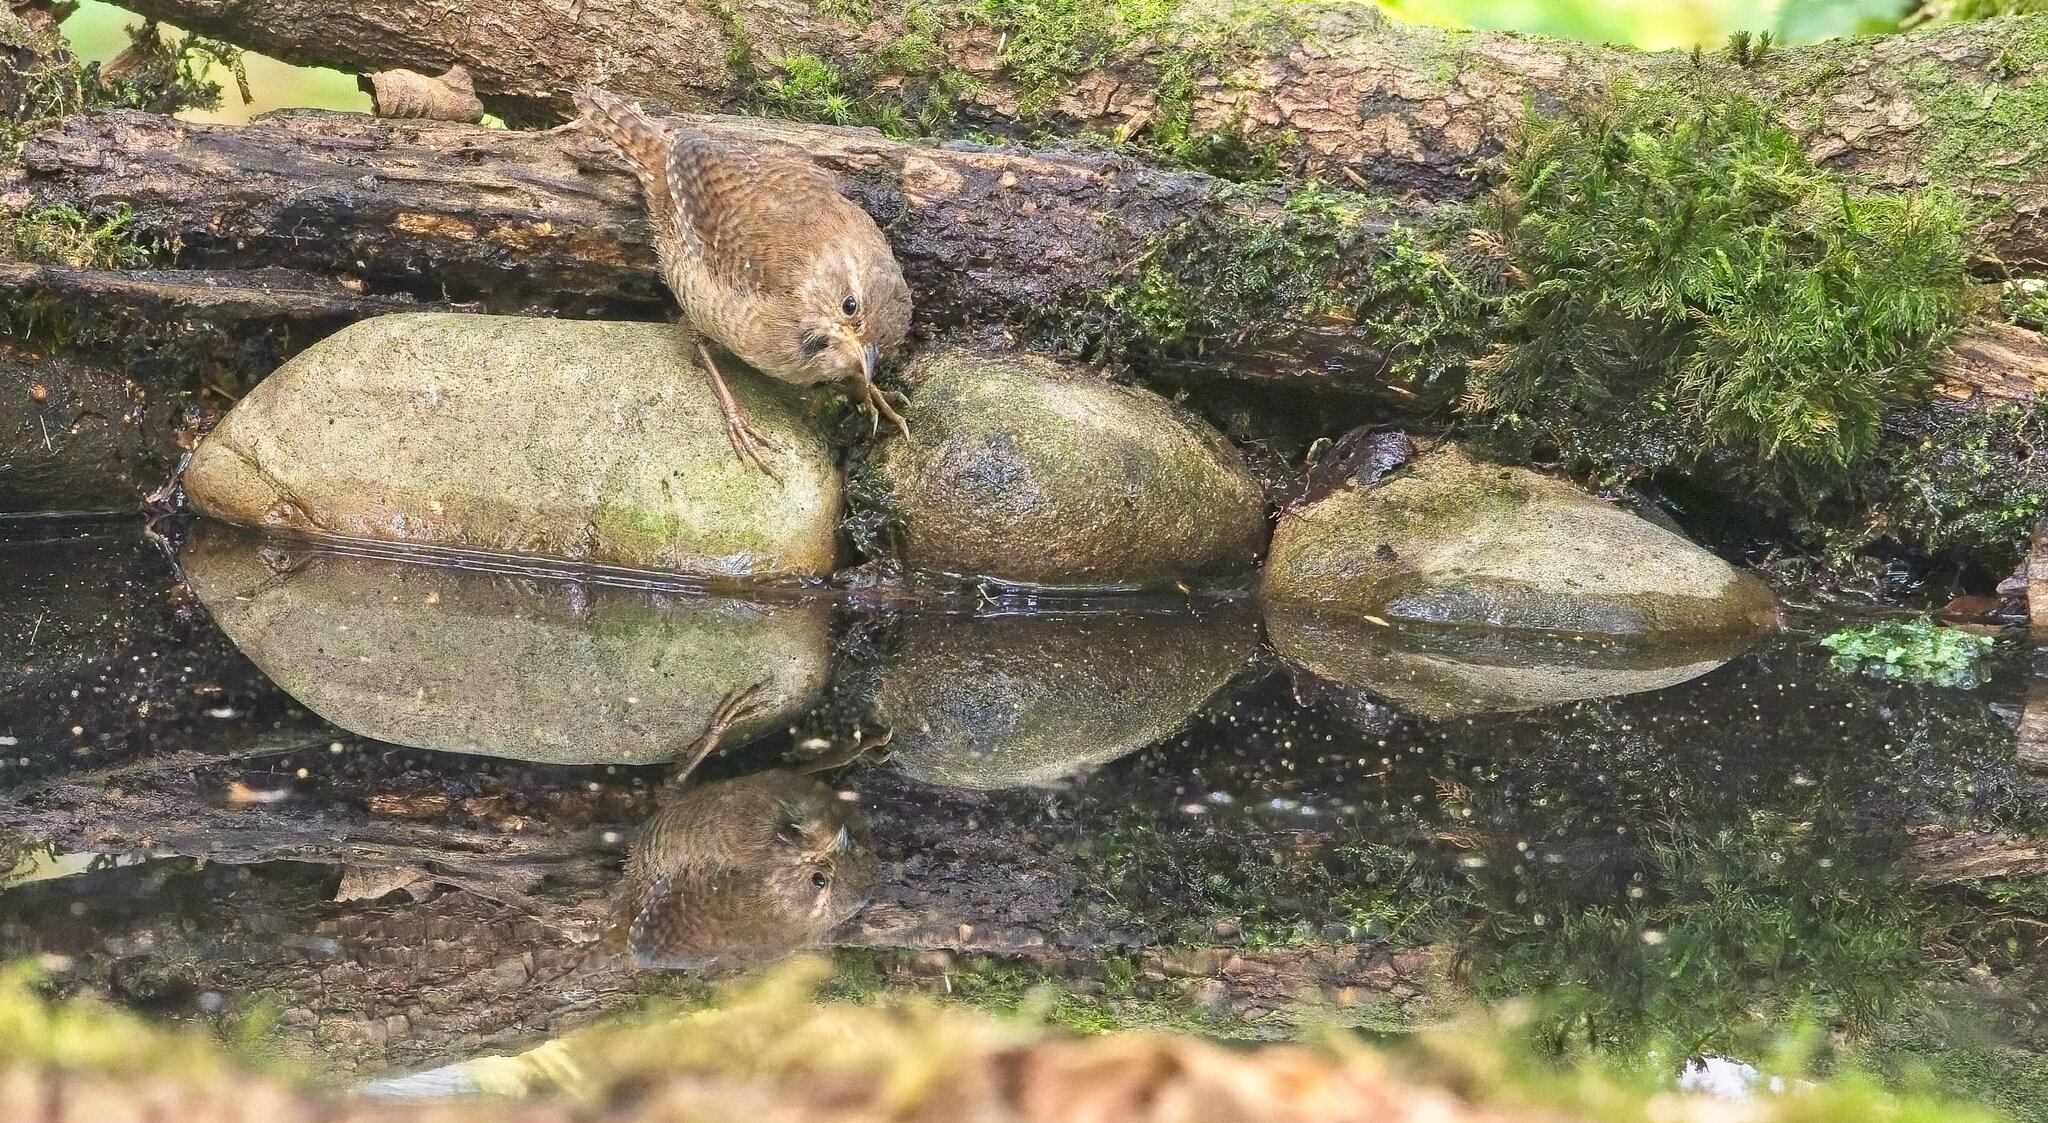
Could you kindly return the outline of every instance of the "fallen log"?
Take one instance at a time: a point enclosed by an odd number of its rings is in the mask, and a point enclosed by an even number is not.
[[[999,339],[1024,332],[1071,347],[1139,348],[1153,373],[1307,385],[1412,408],[1422,387],[1458,362],[1456,338],[1477,325],[1446,323],[1446,338],[1400,340],[1387,328],[1462,298],[1458,280],[1426,254],[1396,277],[1378,272],[1388,256],[1416,241],[1397,224],[1428,221],[1428,211],[1362,205],[1341,230],[1352,255],[1309,280],[1353,287],[1356,304],[1303,318],[1278,291],[1271,306],[1183,324],[1184,310],[1142,306],[1167,294],[1146,288],[1146,266],[1175,266],[1175,300],[1201,301],[1200,272],[1226,269],[1273,229],[1288,230],[1287,189],[1242,187],[1109,154],[909,144],[863,130],[730,118],[691,121],[739,144],[804,150],[831,168],[888,232],[917,298],[917,329]],[[316,112],[283,113],[242,128],[193,125],[129,111],[73,118],[24,153],[27,206],[132,211],[131,231],[180,267],[219,273],[286,266],[329,289],[318,301],[298,300],[303,319],[388,309],[352,297],[456,303],[489,312],[646,319],[668,315],[636,183],[610,151],[577,129],[524,133]],[[0,271],[0,292],[27,282]]]
[[[803,150],[829,167],[888,231],[917,298],[917,329],[1136,351],[1140,373],[1342,392],[1411,419],[1442,403],[1428,392],[1458,366],[1485,329],[1482,311],[1444,260],[1464,233],[1431,209],[1352,199],[1339,229],[1304,230],[1284,188],[1243,186],[1104,153],[902,143],[866,130],[738,118],[690,118],[690,122],[741,144]],[[157,322],[170,310],[154,300],[204,308],[214,324],[235,293],[241,315],[304,322],[313,338],[352,318],[405,307],[452,306],[497,313],[652,318],[667,314],[635,182],[608,150],[577,129],[524,133],[316,112],[282,113],[245,127],[205,126],[125,111],[73,118],[24,153],[27,204],[100,212],[130,207],[134,235],[182,268],[137,276],[0,265],[0,291],[110,309],[143,303]],[[1168,294],[1147,280],[1146,269],[1169,264],[1179,298],[1247,301],[1252,294],[1201,291],[1253,249],[1284,256],[1288,235],[1348,238],[1343,261],[1297,281],[1347,286],[1357,303],[1305,317],[1277,290],[1272,304],[1176,321],[1189,310],[1133,307]],[[1948,399],[2024,402],[2048,381],[2048,348],[2035,333],[1989,326],[1959,340],[1940,376]],[[201,285],[177,300],[173,284]]]
[[[1194,403],[1240,438],[1267,439],[1283,451],[1368,421],[1437,429],[1455,419],[1447,399],[1490,333],[1488,303],[1468,289],[1455,260],[1466,238],[1459,212],[1318,189],[1310,208],[1288,187],[1241,185],[1102,152],[907,143],[858,129],[715,116],[690,121],[741,143],[802,149],[828,165],[890,233],[918,299],[917,332],[1110,358],[1168,391],[1192,390]],[[535,134],[307,111],[276,115],[245,127],[203,126],[122,110],[73,118],[26,149],[16,206],[130,211],[129,229],[170,268],[133,273],[0,263],[0,300],[70,325],[72,343],[113,351],[159,396],[212,385],[230,398],[301,347],[365,315],[421,308],[644,319],[668,316],[635,183],[608,148],[575,128]],[[1833,519],[1910,545],[1937,541],[1976,511],[2004,511],[2046,471],[2027,454],[2034,398],[2048,381],[2048,344],[2035,332],[1987,324],[1959,339],[1939,373],[1941,394],[1893,410],[1890,463],[1918,459],[1921,479]],[[1962,547],[1998,555],[2018,546],[1993,527]],[[1727,489],[1756,502],[1751,485]]]
[[[1259,7],[1191,3],[1143,13],[1111,5],[1083,11],[936,0],[893,0],[849,6],[750,3],[508,0],[482,19],[461,4],[431,11],[397,0],[336,5],[317,0],[129,0],[132,9],[296,62],[363,72],[400,67],[430,72],[465,64],[484,103],[514,124],[554,123],[570,115],[567,93],[593,82],[694,110],[760,108],[783,114],[861,115],[955,131],[993,130],[1020,137],[1047,132],[1132,139],[1183,157],[1222,147],[1305,173],[1443,200],[1472,197],[1486,182],[1477,165],[1500,152],[1529,106],[1541,111],[1622,80],[1685,77],[1760,95],[1780,110],[1824,165],[1876,183],[1951,185],[2001,205],[1989,228],[1993,253],[2010,265],[2048,266],[2048,151],[2038,136],[2048,52],[2048,16],[1972,22],[1902,35],[1772,49],[1743,44],[1708,57],[1650,53],[1505,33],[1453,31],[1399,24],[1362,5],[1315,1]]]

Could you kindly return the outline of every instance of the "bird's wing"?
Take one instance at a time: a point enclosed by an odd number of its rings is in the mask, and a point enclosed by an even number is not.
[[[820,247],[830,243],[851,205],[840,195],[830,175],[802,157],[740,152],[702,134],[680,133],[669,155],[668,176],[676,229],[683,234],[684,248],[697,255],[716,280],[727,286],[765,292],[791,291],[808,273]]]

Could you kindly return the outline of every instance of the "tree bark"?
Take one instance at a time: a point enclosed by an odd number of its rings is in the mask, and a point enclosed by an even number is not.
[[[23,189],[29,207],[64,205],[95,213],[130,207],[135,235],[183,268],[139,277],[0,266],[0,290],[54,300],[93,321],[136,306],[144,323],[161,323],[173,306],[207,306],[207,316],[185,316],[185,328],[211,325],[239,339],[259,320],[268,339],[297,322],[300,346],[347,319],[415,303],[494,312],[649,319],[668,315],[636,183],[609,149],[577,128],[535,134],[307,111],[276,115],[242,128],[195,125],[128,111],[74,118],[25,151]],[[839,175],[850,194],[885,226],[917,298],[917,327],[998,341],[1028,333],[1073,345],[1118,332],[1116,294],[1150,254],[1280,220],[1287,193],[1282,187],[1246,188],[1105,153],[1042,153],[897,142],[865,130],[735,118],[694,118],[691,122],[740,144],[805,150]],[[1411,410],[1419,393],[1385,377],[1397,350],[1367,326],[1336,315],[1304,323],[1274,308],[1226,331],[1199,326],[1149,365],[1165,377],[1218,375],[1339,391]],[[1368,263],[1399,215],[1426,222],[1426,209],[1387,209],[1358,220],[1359,258]],[[141,325],[109,321],[104,336],[127,342]]]
[[[87,211],[133,208],[132,230],[182,268],[134,275],[0,264],[0,291],[63,306],[123,342],[183,311],[176,335],[218,333],[218,354],[241,353],[244,364],[271,361],[355,318],[406,308],[451,307],[497,313],[654,318],[668,314],[636,185],[610,151],[577,128],[525,133],[312,112],[283,113],[244,127],[195,125],[128,111],[74,118],[25,152],[23,187],[30,206],[66,205]],[[899,142],[865,130],[740,118],[698,118],[689,122],[744,145],[804,150],[839,175],[850,194],[885,226],[917,298],[917,328],[996,341],[1035,335],[1057,347],[1137,334],[1119,322],[1118,300],[1162,247],[1227,256],[1227,238],[1283,220],[1285,189],[1243,186],[1104,153],[1041,152]],[[1281,308],[1221,328],[1197,323],[1170,348],[1146,355],[1145,373],[1166,378],[1217,378],[1346,394],[1410,421],[1444,404],[1395,370],[1408,353],[1378,325],[1340,312],[1304,323]],[[1992,326],[1960,340],[1942,374],[1949,398],[2027,401],[2048,378],[2048,348],[2035,333]],[[1457,241],[1458,230],[1419,235],[1437,216],[1412,204],[1367,213],[1357,221],[1355,255],[1367,262],[1405,237]],[[1476,339],[1486,325],[1472,321],[1446,332]],[[1410,302],[1451,301],[1456,294],[1428,291]]]
[[[1777,105],[1824,165],[1883,184],[1945,183],[2000,205],[1988,228],[1991,252],[2012,266],[2048,266],[2048,150],[2038,140],[2041,68],[2048,63],[2048,16],[1981,21],[1910,34],[1700,59],[1503,33],[1451,31],[1393,23],[1361,4],[1308,2],[1249,17],[1230,5],[1190,5],[1152,26],[1128,26],[1109,13],[1057,26],[967,3],[880,0],[849,20],[797,2],[507,0],[488,9],[465,3],[424,9],[404,0],[129,0],[134,9],[293,61],[363,71],[401,67],[435,73],[457,62],[470,68],[485,103],[514,123],[548,123],[568,116],[567,92],[591,83],[697,110],[747,108],[792,56],[824,61],[844,94],[900,103],[938,85],[956,113],[948,128],[1145,138],[1170,121],[1181,135],[1227,135],[1247,146],[1280,152],[1291,170],[1437,199],[1470,197],[1485,185],[1482,163],[1501,152],[1528,106],[1545,109],[1620,80],[1688,76],[1696,65],[1723,88],[1752,90]]]

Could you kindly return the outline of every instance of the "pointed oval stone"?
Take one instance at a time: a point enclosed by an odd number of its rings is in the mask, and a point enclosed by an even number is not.
[[[1776,600],[1766,585],[1680,536],[1565,483],[1526,469],[1483,463],[1448,445],[1419,458],[1377,487],[1352,484],[1281,518],[1260,587],[1268,601],[1310,605],[1383,620],[1646,639],[1766,630],[1776,623]]]
[[[826,575],[835,563],[842,486],[827,443],[772,384],[737,364],[724,372],[748,419],[767,436],[779,481],[740,460],[728,442],[716,400],[685,336],[669,325],[449,314],[399,314],[359,322],[299,353],[242,399],[199,445],[185,476],[186,493],[198,511],[227,522],[321,536],[439,545],[709,576],[752,577]]]

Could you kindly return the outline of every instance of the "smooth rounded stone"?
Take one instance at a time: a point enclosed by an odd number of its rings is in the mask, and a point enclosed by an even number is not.
[[[1271,602],[1306,604],[1391,621],[1587,635],[1672,638],[1726,632],[1754,634],[1776,626],[1776,601],[1766,585],[1679,536],[1565,483],[1528,470],[1477,462],[1450,445],[1417,458],[1405,471],[1372,488],[1353,483],[1281,518],[1267,561],[1260,594]]]
[[[873,466],[881,504],[900,524],[903,559],[915,569],[1029,585],[1139,587],[1250,568],[1264,540],[1264,493],[1228,440],[1200,419],[1156,395],[1029,355],[988,355],[950,348],[921,356],[907,374],[916,388],[905,411],[911,435],[886,441]]]
[[[1267,636],[1275,652],[1295,667],[1337,687],[1373,694],[1409,714],[1439,720],[1476,714],[1527,710],[1566,702],[1659,690],[1704,675],[1743,653],[1757,638],[1753,632],[1700,633],[1675,642],[1648,644],[1580,640],[1551,634],[1418,626],[1382,627],[1348,614],[1273,604],[1266,613]]]
[[[353,733],[393,744],[554,764],[646,764],[670,761],[703,732],[726,694],[760,682],[765,713],[737,727],[723,742],[731,746],[786,722],[815,702],[830,676],[831,611],[823,603],[775,604],[693,595],[669,595],[335,553],[292,540],[269,540],[223,527],[201,525],[180,556],[185,579],[224,634],[278,686],[325,720]]]
[[[891,761],[914,778],[933,785],[979,790],[1050,786],[1168,737],[1245,666],[1256,648],[1256,615],[1244,606],[1228,604],[1166,613],[910,616],[900,623],[896,648],[875,692],[874,712],[891,734]]]
[[[823,575],[835,566],[842,489],[828,444],[764,378],[733,363],[724,371],[746,415],[769,439],[778,481],[741,460],[728,442],[713,393],[682,333],[666,325],[449,314],[400,314],[358,322],[294,357],[241,400],[196,450],[183,483],[197,510],[228,522],[318,535],[449,546],[712,576]]]

